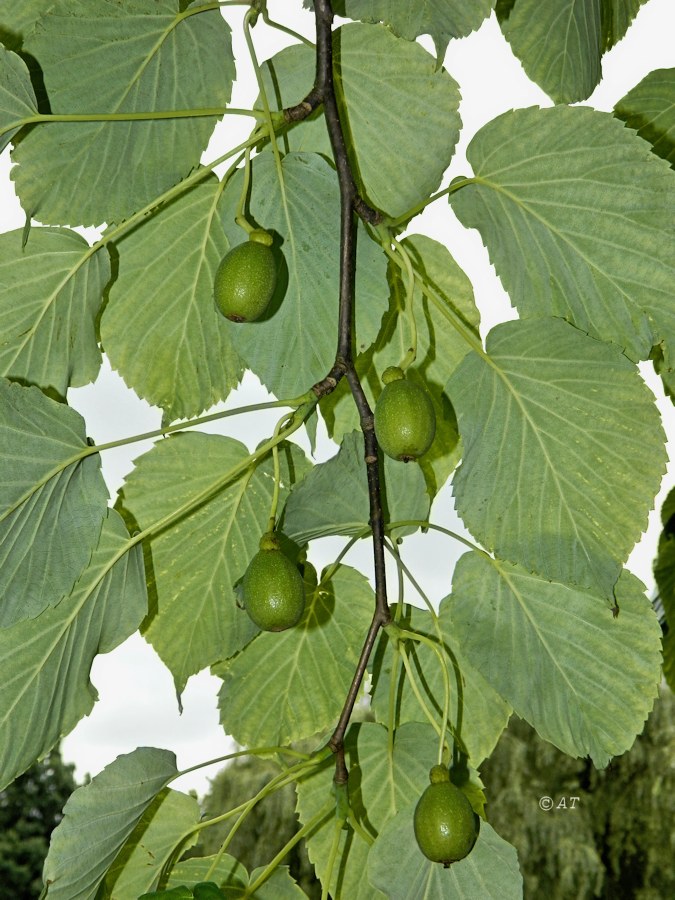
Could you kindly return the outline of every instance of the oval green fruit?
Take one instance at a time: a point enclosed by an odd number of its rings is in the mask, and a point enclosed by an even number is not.
[[[450,781],[431,782],[422,794],[414,812],[414,833],[421,852],[430,860],[447,866],[466,857],[472,849],[477,839],[479,827],[479,818],[474,812],[466,795]]]
[[[378,442],[385,453],[392,458],[406,462],[420,457],[428,450],[435,436],[436,422],[434,407],[428,392],[422,387],[404,377],[399,377],[386,383],[376,404],[374,416],[375,431]]]
[[[251,560],[244,576],[242,584],[243,604],[252,621],[262,629],[268,631],[281,631],[296,625],[303,613],[305,605],[304,582],[297,568],[281,550],[275,549],[260,549]]]
[[[276,286],[277,270],[272,248],[258,239],[252,239],[231,249],[222,259],[216,272],[214,283],[214,297],[217,308],[225,317],[235,322],[247,322],[259,319],[268,307]]]

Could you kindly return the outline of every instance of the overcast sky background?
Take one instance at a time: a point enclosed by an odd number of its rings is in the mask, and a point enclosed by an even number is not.
[[[179,715],[171,675],[139,634],[134,636],[113,652],[95,659],[91,677],[101,696],[93,711],[62,743],[63,758],[76,764],[76,778],[97,773],[118,755],[140,746],[164,747],[176,751],[179,769],[228,753],[235,748],[219,727],[216,698],[219,682],[205,672],[191,678],[183,695],[184,714]],[[493,15],[475,34],[450,44],[444,63],[461,88],[463,130],[455,157],[443,180],[446,185],[454,176],[471,174],[464,153],[469,140],[482,125],[510,108],[553,105],[548,97],[528,79],[504,39]],[[675,66],[675,3],[671,0],[650,0],[640,11],[624,40],[603,58],[603,81],[586,103],[610,112],[617,100],[653,69]],[[412,231],[426,234],[446,244],[471,279],[482,318],[482,335],[498,322],[515,317],[476,231],[467,231],[457,223],[444,199],[414,220]],[[95,385],[69,391],[68,401],[86,418],[88,433],[98,444],[160,427],[161,412],[137,398],[105,362]],[[457,558],[448,539],[432,534],[407,538],[401,550],[435,603],[449,592],[452,567]],[[257,92],[241,33],[242,9],[226,8],[223,14],[232,26],[238,77],[231,105],[250,108]],[[675,482],[670,464],[647,532],[629,560],[629,567],[652,589],[651,567],[659,531],[658,511],[667,491]],[[279,412],[275,411],[212,424],[203,430],[232,435],[252,448],[271,432]],[[0,229],[5,231],[23,226],[24,217],[9,180],[10,159],[8,149],[0,157]],[[149,441],[103,454],[103,470],[113,498],[134,458],[152,446]],[[210,161],[247,136],[252,120],[228,116],[217,127],[202,161]],[[298,9],[301,1],[269,0],[270,15],[313,39],[313,17],[308,11]],[[292,41],[259,22],[253,33],[261,62]],[[259,402],[270,397],[255,378],[247,377],[239,390],[216,409]],[[650,366],[641,369],[658,400],[669,439],[675,438],[675,414]],[[462,526],[453,515],[451,491],[447,486],[433,503],[432,520],[461,532]],[[334,558],[343,540],[315,541],[310,557],[318,569]],[[186,775],[174,785],[204,793],[218,766]],[[364,541],[345,561],[370,572],[370,547]],[[337,450],[321,431],[316,460],[330,457]],[[92,229],[78,229],[93,243],[99,233]],[[433,53],[433,44],[424,37],[420,41]],[[298,441],[308,453],[308,443],[300,436]]]

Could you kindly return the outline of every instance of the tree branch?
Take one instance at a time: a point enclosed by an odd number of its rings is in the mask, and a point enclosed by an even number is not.
[[[328,376],[313,388],[318,397],[333,390],[340,378],[346,375],[359,413],[364,439],[373,543],[376,608],[340,718],[328,745],[336,755],[336,783],[346,783],[348,774],[344,758],[344,737],[367,667],[368,661],[380,628],[391,620],[386,591],[384,543],[384,522],[379,474],[379,450],[374,430],[373,414],[358,376],[353,360],[356,253],[357,233],[357,214],[374,225],[381,221],[381,216],[360,197],[351,168],[335,92],[333,77],[333,47],[332,34],[333,12],[329,0],[315,0],[315,11],[317,42],[317,68],[314,88],[305,101],[309,107],[317,96],[321,99],[339,182],[341,204],[338,339],[335,363]]]

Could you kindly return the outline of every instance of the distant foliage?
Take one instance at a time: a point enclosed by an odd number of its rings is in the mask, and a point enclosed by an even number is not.
[[[586,760],[572,759],[540,739],[524,721],[514,718],[481,771],[489,797],[488,816],[498,832],[517,847],[525,885],[525,897],[553,900],[591,900],[662,900],[675,894],[675,695],[665,686],[643,731],[629,752],[614,759],[606,769],[598,771]],[[557,806],[564,798],[568,808],[541,810],[538,800],[549,796]],[[573,796],[580,798],[572,810]]]
[[[0,792],[0,897],[15,900],[36,900],[42,888],[42,869],[47,854],[51,832],[61,822],[63,805],[77,786],[73,776],[74,765],[63,763],[59,750],[55,747],[45,759],[35,764],[25,773]]]

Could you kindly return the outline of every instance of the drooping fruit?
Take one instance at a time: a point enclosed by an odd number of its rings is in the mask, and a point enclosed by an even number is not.
[[[303,613],[305,605],[304,582],[297,568],[281,550],[278,540],[274,534],[266,533],[261,540],[259,550],[250,561],[242,582],[243,605],[253,622],[262,629],[268,631],[281,631],[296,625]]]
[[[477,839],[480,822],[479,817],[475,814],[467,797],[460,789],[450,782],[448,769],[441,766],[433,766],[430,775],[430,784],[421,795],[414,812],[414,833],[421,852],[431,861],[442,863],[445,867],[466,857],[472,849]]]
[[[277,268],[271,245],[271,237],[265,231],[253,231],[249,240],[234,247],[222,259],[216,272],[214,283],[214,297],[217,308],[225,317],[235,322],[248,322],[257,320],[262,316],[268,307],[275,290],[277,277]]]
[[[407,378],[399,367],[389,367],[382,376],[385,385],[376,404],[374,415],[375,432],[378,442],[385,453],[392,458],[406,462],[420,457],[428,450],[435,436],[436,422],[434,407],[428,392],[422,387]]]

